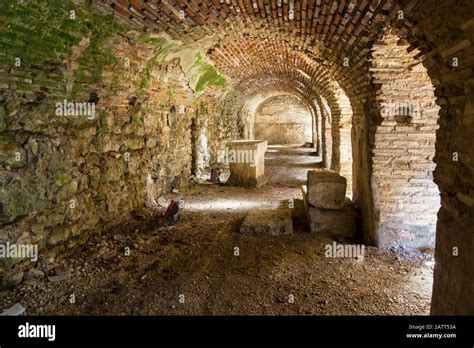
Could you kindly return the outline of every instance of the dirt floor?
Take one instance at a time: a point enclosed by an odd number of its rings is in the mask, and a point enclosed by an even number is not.
[[[309,233],[302,206],[300,186],[306,180],[306,170],[319,166],[317,157],[311,155],[309,149],[289,147],[270,147],[266,157],[266,171],[270,182],[260,189],[250,189],[220,185],[193,185],[189,191],[181,193],[185,203],[181,221],[169,226],[157,210],[154,218],[134,220],[113,230],[94,235],[86,245],[74,245],[58,258],[43,261],[36,267],[46,275],[57,275],[23,284],[14,289],[0,293],[0,308],[6,308],[18,302],[26,306],[28,314],[181,315],[429,315],[433,267],[432,254],[413,250],[382,250],[368,246],[363,260],[324,257],[324,246],[330,242]],[[239,225],[250,208],[277,207],[292,198],[296,198],[294,216],[294,234],[289,236],[252,236],[239,233]]]

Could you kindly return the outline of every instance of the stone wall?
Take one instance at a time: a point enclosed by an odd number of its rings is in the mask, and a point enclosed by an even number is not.
[[[312,130],[313,128],[311,115],[307,107],[300,102],[296,97],[287,95],[271,97],[260,105],[256,112],[255,121],[255,139],[268,140],[268,145],[277,144],[303,144],[306,142],[312,142]]]
[[[472,98],[474,91],[473,55],[474,29],[474,9],[471,2],[463,1],[454,4],[444,1],[431,0],[425,2],[416,12],[411,14],[416,25],[407,32],[407,40],[418,47],[424,47],[425,60],[424,64],[435,88],[436,103],[440,108],[438,124],[439,128],[436,134],[436,143],[434,179],[441,194],[441,206],[438,216],[436,231],[436,247],[432,308],[432,314],[474,314],[474,259],[474,136]]]
[[[315,99],[314,105],[316,110],[316,113],[320,115],[321,121],[321,127],[322,149],[322,158],[324,167],[328,168],[332,168],[333,158],[333,136],[332,127],[333,121],[331,111],[327,102],[323,97],[320,97]]]
[[[352,130],[353,114],[351,104],[347,96],[340,87],[335,90],[337,91],[336,96],[338,107],[340,110],[341,116],[339,124],[338,123],[340,141],[339,148],[339,155],[340,167],[339,174],[347,178],[347,193],[352,195],[353,168],[352,151]]]
[[[0,18],[0,239],[54,246],[72,235],[83,235],[117,223],[164,191],[186,186],[185,177],[193,170],[203,169],[212,163],[213,152],[225,138],[235,135],[252,139],[252,115],[261,95],[289,93],[297,95],[309,105],[321,95],[328,101],[328,113],[318,104],[322,122],[323,158],[327,166],[342,171],[344,166],[343,147],[349,133],[340,128],[342,115],[335,80],[349,99],[352,111],[353,189],[355,202],[361,211],[364,237],[367,243],[383,245],[387,239],[378,229],[380,221],[393,221],[394,202],[405,198],[390,190],[382,169],[386,165],[403,183],[402,190],[429,193],[408,201],[416,207],[435,196],[434,186],[426,180],[432,170],[433,120],[412,119],[408,126],[383,118],[377,98],[384,94],[400,96],[399,87],[386,80],[383,71],[369,71],[372,47],[385,27],[392,27],[407,53],[417,52],[413,59],[422,63],[434,88],[435,101],[440,108],[437,124],[434,179],[441,195],[436,237],[436,260],[432,310],[434,314],[474,314],[473,220],[474,198],[473,56],[474,8],[471,1],[424,0],[303,2],[290,17],[288,3],[211,1],[165,2],[93,0],[94,8],[85,0],[3,0]],[[87,102],[96,106],[96,117],[57,117],[55,105],[64,99],[78,103]],[[229,124],[220,121],[220,107],[230,87],[247,100],[228,103]],[[396,151],[400,148],[412,151],[413,163]],[[409,168],[395,171],[389,164],[396,161]],[[96,7],[114,13],[115,17],[99,14]],[[414,66],[408,75],[420,73],[421,66]],[[237,121],[232,115],[232,104],[239,110]],[[416,143],[417,151],[405,141]]]
[[[146,206],[152,206],[158,197],[172,190],[185,188],[192,173],[193,151],[202,140],[192,135],[193,123],[201,126],[209,135],[208,151],[214,156],[220,142],[233,139],[238,131],[232,108],[238,103],[223,96],[225,79],[212,70],[212,66],[199,56],[199,44],[191,48],[164,36],[148,35],[89,8],[86,1],[81,5],[61,1],[43,0],[20,3],[10,0],[2,11],[0,72],[0,242],[34,243],[44,251],[68,241],[86,238],[89,233],[96,233],[126,220]],[[0,263],[0,270],[9,269],[18,259]],[[223,112],[214,112],[219,104],[227,102]],[[78,105],[90,108],[72,110]]]

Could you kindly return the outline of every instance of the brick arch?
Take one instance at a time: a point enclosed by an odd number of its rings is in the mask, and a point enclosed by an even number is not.
[[[372,191],[370,184],[372,170],[370,122],[377,112],[372,105],[370,77],[368,73],[369,50],[378,37],[381,27],[389,20],[398,34],[410,44],[409,51],[417,48],[420,52],[416,59],[422,59],[435,88],[436,101],[441,108],[437,134],[434,178],[441,192],[441,208],[438,216],[435,279],[433,298],[433,313],[474,313],[474,285],[470,281],[474,274],[470,257],[474,248],[472,241],[474,162],[472,141],[474,137],[472,123],[472,78],[472,58],[473,8],[469,1],[450,2],[434,0],[418,1],[408,0],[390,1],[382,0],[364,1],[294,2],[293,5],[275,0],[267,2],[250,1],[217,3],[212,1],[161,3],[153,6],[143,1],[134,1],[129,7],[113,0],[99,1],[101,7],[114,9],[121,16],[149,30],[168,30],[186,33],[192,41],[194,35],[210,35],[223,36],[230,31],[221,29],[236,28],[236,36],[253,31],[265,39],[265,30],[275,32],[314,61],[320,62],[346,92],[352,106],[353,120],[354,197],[362,211],[366,241],[377,243],[370,231],[375,230]],[[452,248],[459,246],[461,255],[453,259]],[[463,289],[454,289],[450,286],[455,278]],[[344,58],[349,58],[350,70],[340,64]],[[180,20],[178,11],[184,11],[186,20]],[[458,58],[459,67],[453,67],[452,58]],[[459,154],[459,160],[453,163],[453,153]],[[399,10],[404,16],[399,20]],[[250,29],[241,31],[246,25]]]
[[[289,5],[271,1],[268,7],[258,1],[249,2],[222,4],[206,1],[201,2],[197,5],[187,2],[178,2],[173,5],[159,3],[154,8],[148,3],[136,0],[127,8],[112,1],[105,1],[98,5],[109,10],[111,6],[121,16],[139,23],[145,29],[166,29],[178,36],[186,33],[186,40],[191,41],[204,35],[212,36],[215,43],[208,51],[209,56],[219,70],[237,80],[237,88],[242,88],[243,94],[253,94],[263,89],[274,88],[272,85],[284,86],[285,91],[292,90],[310,101],[322,90],[329,90],[328,83],[334,79],[340,85],[352,104],[354,99],[361,99],[369,90],[366,59],[372,42],[376,39],[378,31],[394,12],[395,6],[392,2],[386,1],[341,2],[323,3],[310,2],[305,5],[296,1],[295,18],[288,17]],[[334,167],[339,171],[340,163],[339,134],[334,137]],[[344,174],[348,175],[354,172],[346,165]],[[185,20],[177,18],[180,11],[185,14]],[[353,132],[347,128],[345,140]],[[354,117],[361,118],[365,116],[353,112]],[[156,21],[151,20],[156,13],[164,14],[156,17]],[[334,132],[339,133],[339,126],[332,127]],[[264,74],[278,76],[263,78]],[[310,77],[310,82],[304,80],[305,75]],[[334,113],[336,120],[338,113],[336,109]],[[239,76],[243,70],[245,76]],[[345,143],[352,144],[351,139]]]

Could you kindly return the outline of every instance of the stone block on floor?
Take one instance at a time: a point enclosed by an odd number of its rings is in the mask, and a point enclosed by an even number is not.
[[[315,233],[323,237],[329,238],[338,241],[343,241],[357,236],[357,212],[354,204],[349,198],[345,198],[343,208],[338,210],[332,209],[324,209],[315,207],[309,204],[307,189],[304,184],[302,188],[306,213],[311,233]]]
[[[293,233],[292,209],[281,209],[263,210],[249,210],[240,227],[240,232],[242,233],[260,235],[288,235]]]
[[[347,182],[346,178],[341,176],[335,172],[327,169],[317,169],[308,171],[307,176],[307,193],[309,204],[317,208],[328,209],[344,209],[344,202],[346,194]]]

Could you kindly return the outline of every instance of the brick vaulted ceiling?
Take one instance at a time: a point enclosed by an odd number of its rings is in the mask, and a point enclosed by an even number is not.
[[[349,95],[367,88],[370,48],[388,22],[399,28],[400,33],[407,32],[412,24],[407,20],[399,21],[398,16],[400,9],[407,13],[421,1],[365,0],[196,0],[189,1],[129,0],[94,0],[95,4],[102,8],[115,11],[122,18],[153,32],[166,31],[186,40],[195,40],[207,34],[215,39],[214,46],[206,52],[219,71],[232,78],[237,89],[247,94],[274,91],[282,91],[294,93],[307,100],[312,100],[318,93],[329,98],[337,81]]]

